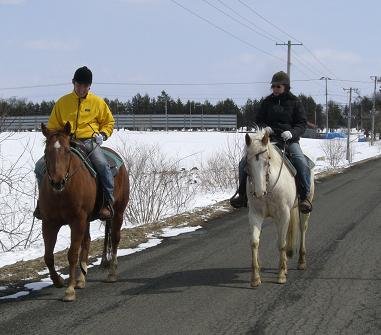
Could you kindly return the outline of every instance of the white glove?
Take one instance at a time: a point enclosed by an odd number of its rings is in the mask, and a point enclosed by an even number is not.
[[[281,133],[281,137],[282,137],[284,141],[287,141],[291,139],[292,137],[292,133],[289,131],[285,131]]]
[[[103,135],[101,134],[95,134],[94,136],[96,144],[99,144],[97,145],[101,146],[103,142]]]
[[[271,127],[268,126],[264,128],[265,132],[266,132],[270,135],[274,133],[274,132]]]

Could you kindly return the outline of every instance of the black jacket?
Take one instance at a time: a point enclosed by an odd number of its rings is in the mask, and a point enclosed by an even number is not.
[[[289,142],[298,142],[305,131],[307,124],[307,118],[303,106],[297,97],[290,92],[286,92],[278,96],[272,94],[264,99],[257,114],[256,122],[259,127],[264,127],[268,126],[272,128],[275,134],[271,135],[271,140],[276,141],[283,141],[281,137],[281,133],[288,130],[292,133],[292,138]]]

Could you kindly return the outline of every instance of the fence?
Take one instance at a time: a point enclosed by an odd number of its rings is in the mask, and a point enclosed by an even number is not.
[[[164,114],[138,114],[127,114],[122,115],[114,115],[115,121],[115,127],[118,129],[143,130],[164,129],[164,130],[177,129],[214,129],[231,130],[237,128],[237,116],[233,114],[214,115],[192,114],[181,114],[177,115],[171,114],[166,115]],[[48,115],[37,115],[35,116],[6,117],[0,118],[0,131],[11,131],[34,130],[40,129],[42,123],[47,123],[48,119]]]

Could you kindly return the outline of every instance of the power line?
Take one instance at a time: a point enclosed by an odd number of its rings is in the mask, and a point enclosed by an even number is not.
[[[93,82],[93,85],[97,85],[134,86],[214,86],[245,85],[268,84],[268,81],[250,81],[246,82],[186,82],[168,83],[162,82],[152,83],[127,82]],[[71,83],[67,83],[47,84],[35,85],[21,86],[5,87],[1,87],[0,91],[9,90],[25,89],[38,88],[55,87],[71,85]],[[310,82],[320,80],[318,79],[312,78],[310,79],[296,79],[292,82]]]
[[[252,25],[266,34],[271,37],[265,37],[275,42],[281,40],[281,39],[274,35],[270,33],[256,24],[252,21],[243,16],[233,8],[226,4],[224,1],[220,0],[215,0],[217,1],[230,10],[234,13],[239,17]]]
[[[336,76],[325,64],[320,61],[308,47],[299,40],[293,36],[288,33],[288,32],[276,25],[259,13],[254,9],[242,0],[238,0],[238,1],[256,15],[269,24],[279,31],[296,41],[303,44],[304,47],[320,65],[326,70],[336,77]]]
[[[39,88],[53,87],[64,86],[70,85],[71,83],[67,82],[69,83],[46,84],[42,84],[25,86],[9,87],[4,87],[0,88],[0,90],[5,90],[22,89]]]
[[[238,0],[238,1],[252,12],[266,22],[275,28],[279,31],[286,35],[290,38],[300,43],[303,43],[288,33],[287,32],[271,22],[271,21],[267,19],[250,6],[241,0]]]
[[[329,69],[326,65],[319,60],[317,56],[315,56],[315,55],[305,44],[304,47],[312,56],[321,66],[329,72],[335,77],[337,77],[334,72]]]
[[[272,41],[277,41],[271,38],[270,38],[262,33],[259,32],[248,25],[238,20],[232,16],[216,6],[211,3],[207,0],[201,0],[206,3],[213,8],[220,12],[224,15],[228,17],[235,22],[236,22],[241,25],[258,34],[263,37]]]
[[[211,25],[215,28],[218,29],[226,34],[243,43],[261,52],[278,60],[279,61],[284,61],[279,57],[274,55],[262,49],[257,47],[253,44],[242,39],[234,34],[223,28],[215,24],[211,21],[210,20],[203,17],[198,14],[190,9],[186,7],[174,0],[169,0],[174,3],[178,6],[182,8],[190,13],[195,16]]]

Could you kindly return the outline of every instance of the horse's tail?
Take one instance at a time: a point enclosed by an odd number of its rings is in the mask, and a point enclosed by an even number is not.
[[[112,246],[111,233],[111,229],[112,221],[110,220],[106,220],[105,228],[104,247],[102,255],[101,266],[102,268],[107,269],[110,267],[112,256]]]
[[[298,234],[299,228],[298,230],[299,220],[299,212],[297,207],[291,209],[290,214],[290,220],[287,234],[286,249],[286,254],[290,259],[293,255],[294,251],[296,248]]]

